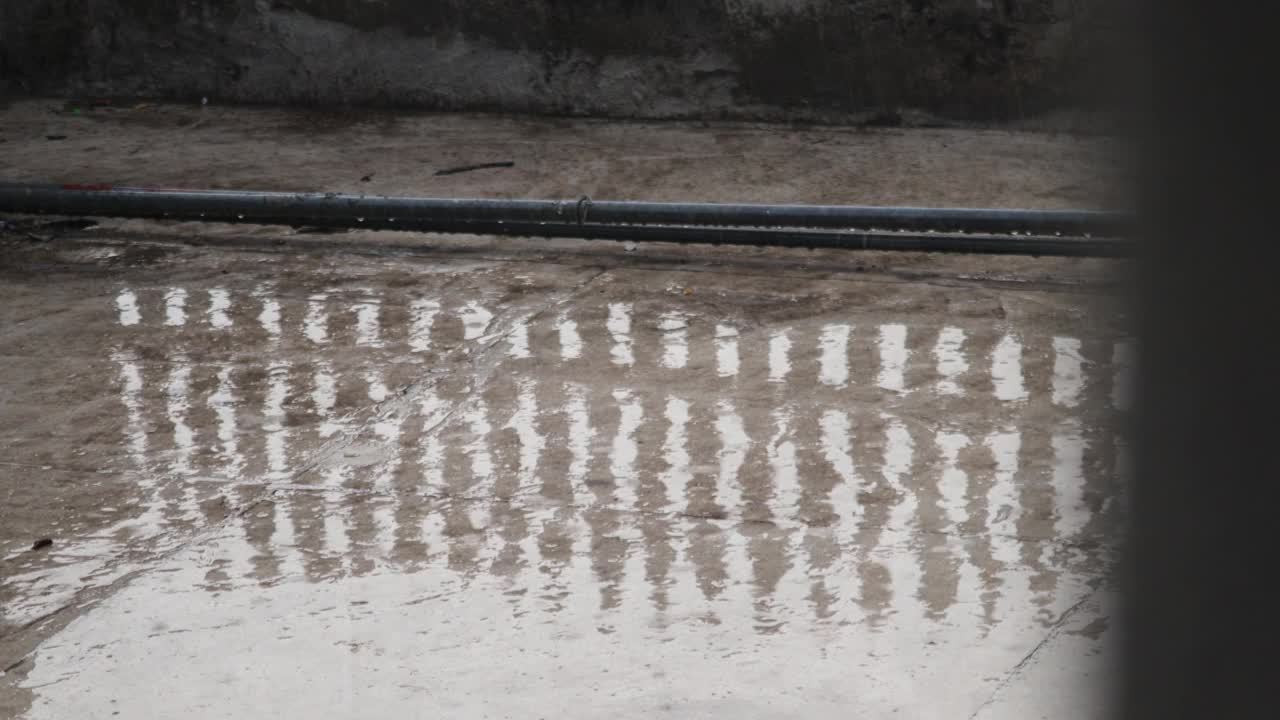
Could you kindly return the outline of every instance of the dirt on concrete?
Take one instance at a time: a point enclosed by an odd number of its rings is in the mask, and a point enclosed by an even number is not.
[[[946,206],[1064,208],[1108,207],[1123,203],[1127,145],[1110,138],[996,130],[863,128],[700,122],[623,122],[583,119],[361,111],[307,111],[128,102],[103,106],[86,100],[16,102],[0,114],[7,180],[312,190],[430,195],[545,198],[549,197],[707,201],[751,201]],[[459,165],[511,161],[512,167],[436,177],[435,172]],[[55,145],[50,135],[66,136]]]

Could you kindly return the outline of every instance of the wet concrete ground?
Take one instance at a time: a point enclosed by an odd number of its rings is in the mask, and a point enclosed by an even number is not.
[[[7,371],[0,398],[0,715],[5,717],[545,717],[1097,717],[1111,660],[1112,571],[1122,515],[1129,374],[1135,350],[1113,296],[1114,266],[1103,262],[646,246],[629,253],[616,244],[346,234],[316,237],[283,230],[114,221],[45,242],[8,238],[0,247],[0,349]]]

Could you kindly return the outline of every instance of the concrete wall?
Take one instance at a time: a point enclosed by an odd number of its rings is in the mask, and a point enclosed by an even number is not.
[[[1108,0],[2,0],[0,8],[0,68],[7,87],[33,93],[136,95],[234,102],[360,104],[647,117],[688,117],[856,119],[910,108],[957,119],[998,120],[1091,103],[1110,53],[1104,31]]]

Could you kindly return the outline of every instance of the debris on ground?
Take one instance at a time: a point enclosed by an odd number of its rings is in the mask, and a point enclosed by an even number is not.
[[[499,162],[493,162],[462,166],[439,170],[434,173],[435,176],[444,176],[463,173],[483,169],[506,168],[514,167],[515,163],[512,161],[501,161]]]
[[[32,546],[32,551],[37,551],[51,547],[54,541],[50,538],[42,538],[35,541]]]
[[[92,220],[81,218],[67,218],[51,220],[23,219],[17,220],[0,220],[0,235],[20,235],[34,241],[45,242],[63,232],[84,230],[96,227],[98,223]],[[54,235],[46,236],[37,234],[37,232],[52,232]]]
[[[317,226],[294,226],[293,228],[297,234],[335,234],[346,233],[350,231],[348,228]]]

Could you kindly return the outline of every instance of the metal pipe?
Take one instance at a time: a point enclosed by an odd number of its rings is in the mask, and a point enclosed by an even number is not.
[[[769,244],[823,247],[1068,255],[1127,255],[1131,242],[1116,239],[1009,236],[1002,237],[864,232],[869,229],[1045,233],[1109,235],[1126,224],[1123,216],[1098,212],[777,205],[746,205],[522,200],[403,198],[338,194],[183,190],[71,185],[21,185],[0,183],[0,211],[29,213],[302,225],[442,232],[750,244]],[[836,231],[798,230],[794,228],[840,228]]]
[[[659,225],[619,225],[482,221],[416,221],[407,226],[401,221],[367,220],[355,224],[339,219],[305,223],[310,226],[530,237],[594,239],[694,244],[772,246],[839,249],[1090,257],[1127,257],[1133,254],[1132,241],[1115,238],[1093,238],[1046,236],[809,230],[780,228],[729,228]],[[296,218],[263,218],[252,222],[260,224],[297,224]]]

